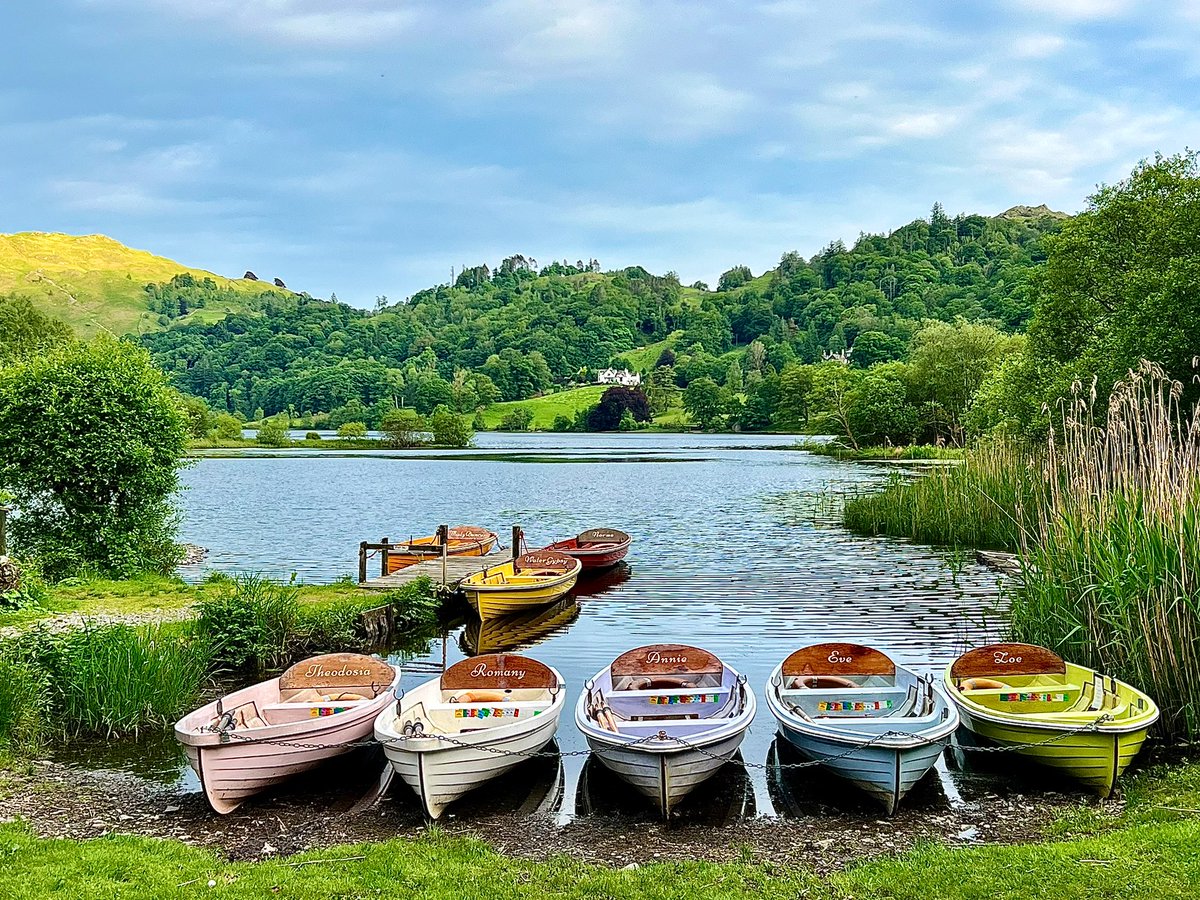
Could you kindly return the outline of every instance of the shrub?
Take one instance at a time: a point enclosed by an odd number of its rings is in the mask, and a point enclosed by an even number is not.
[[[394,449],[404,449],[421,445],[421,433],[426,425],[423,420],[414,409],[391,409],[381,421],[380,429],[384,436],[385,444]]]
[[[271,447],[283,447],[289,444],[288,427],[286,417],[274,416],[261,424],[256,436],[257,443]]]
[[[210,435],[215,439],[228,441],[242,439],[242,423],[236,416],[226,413],[219,413],[214,418]]]
[[[344,423],[337,428],[337,436],[342,439],[356,440],[366,438],[368,431],[367,427],[363,422],[355,421]]]
[[[239,669],[255,666],[260,669],[280,666],[287,661],[289,644],[299,613],[298,591],[291,585],[283,585],[261,576],[246,574],[217,583],[214,595],[202,599],[197,605],[197,629],[211,644],[214,663],[224,668]]]
[[[429,421],[429,426],[434,443],[444,446],[460,448],[469,446],[473,437],[473,431],[466,419],[451,412],[447,407],[440,405],[433,411]]]
[[[314,442],[318,442],[322,440],[321,436],[318,432],[310,431],[305,434],[305,441]]]
[[[500,430],[507,431],[528,431],[534,418],[533,413],[528,407],[521,406],[513,409],[505,414],[500,423]]]
[[[50,686],[44,672],[21,659],[0,655],[0,746],[20,754],[34,755],[42,748],[51,730],[50,715]]]
[[[574,430],[574,423],[571,418],[562,414],[558,414],[554,419],[551,430],[555,432],[568,432]]]
[[[0,488],[12,493],[19,513],[11,525],[15,547],[40,559],[48,576],[56,579],[88,568],[119,576],[172,569],[178,557],[173,501],[188,435],[178,396],[144,350],[129,344],[101,337],[89,344],[71,344],[0,368]]]

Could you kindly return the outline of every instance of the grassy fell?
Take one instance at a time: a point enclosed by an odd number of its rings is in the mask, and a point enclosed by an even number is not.
[[[598,403],[607,385],[589,385],[526,400],[497,403],[484,410],[481,414],[488,429],[498,429],[505,415],[519,408],[527,408],[533,413],[533,420],[530,427],[534,430],[550,430],[556,417],[561,415],[573,420],[577,412]]]
[[[55,233],[27,232],[0,236],[0,292],[28,295],[44,311],[69,324],[80,337],[91,337],[104,330],[118,335],[160,330],[157,315],[149,311],[143,287],[146,283],[168,281],[175,275],[186,272],[198,278],[211,277],[217,284],[251,296],[273,289],[269,283],[225,278],[145,251],[133,249],[103,235],[79,236]],[[206,307],[176,322],[213,321],[242,308]]]

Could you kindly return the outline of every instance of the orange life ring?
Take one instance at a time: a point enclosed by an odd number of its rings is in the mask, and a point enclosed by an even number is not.
[[[861,687],[857,683],[845,677],[833,675],[807,675],[798,677],[794,683],[795,687],[814,689],[829,688],[852,688]]]
[[[976,690],[983,689],[1007,689],[1009,685],[994,679],[979,677],[965,679],[959,683],[959,687],[960,691]]]
[[[497,702],[503,701],[507,699],[505,692],[499,691],[486,691],[478,690],[476,691],[468,691],[458,694],[453,698],[452,702],[465,703],[474,703]]]
[[[696,687],[694,679],[677,677],[663,676],[656,677],[645,677],[641,679],[638,689],[642,690],[665,689],[675,689]]]

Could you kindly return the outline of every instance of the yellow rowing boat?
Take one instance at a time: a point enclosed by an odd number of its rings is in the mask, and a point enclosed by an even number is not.
[[[568,593],[575,584],[581,569],[580,561],[561,553],[545,550],[538,550],[521,555],[513,560],[484,570],[469,576],[460,583],[461,588],[482,619],[519,612],[554,602]]]
[[[971,650],[947,666],[944,676],[946,691],[959,710],[964,727],[993,744],[1012,748],[1015,753],[1059,770],[1106,798],[1140,749],[1150,728],[1159,717],[1159,710],[1151,698],[1137,688],[1083,666],[1067,663],[1050,650],[1030,644],[1002,643]]]

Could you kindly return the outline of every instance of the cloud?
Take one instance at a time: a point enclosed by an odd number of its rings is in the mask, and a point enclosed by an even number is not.
[[[1010,0],[1016,7],[1026,10],[1041,17],[1047,15],[1064,20],[1075,21],[1106,20],[1124,17],[1136,6],[1134,0]]]

